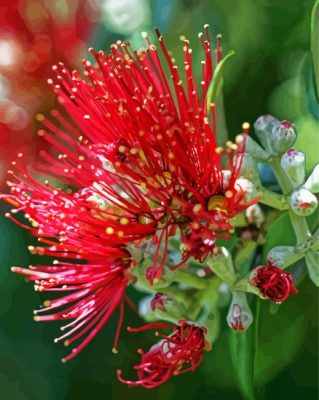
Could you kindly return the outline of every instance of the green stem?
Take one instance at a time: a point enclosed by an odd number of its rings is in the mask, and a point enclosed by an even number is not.
[[[292,184],[290,180],[281,167],[280,162],[278,158],[271,158],[268,162],[269,164],[272,168],[276,178],[282,190],[284,195],[285,195],[289,194],[292,190]]]
[[[290,219],[296,236],[297,245],[305,245],[311,236],[307,222],[305,218],[297,215],[291,210],[289,212]],[[292,183],[284,171],[281,167],[279,159],[273,157],[269,162],[269,164],[273,170],[277,180],[282,190],[284,195],[290,194],[293,189]]]
[[[263,187],[259,187],[261,188],[258,188],[259,192],[258,195],[260,196],[259,203],[261,203],[281,211],[288,210],[289,206],[287,201],[287,197],[276,193],[269,190]]]
[[[307,222],[305,218],[297,215],[291,210],[289,212],[290,219],[296,236],[297,241],[297,245],[306,245],[311,236]]]
[[[176,269],[174,277],[174,281],[185,284],[188,286],[198,289],[203,289],[207,288],[207,280],[206,280],[195,275],[191,273],[182,270],[180,269]]]

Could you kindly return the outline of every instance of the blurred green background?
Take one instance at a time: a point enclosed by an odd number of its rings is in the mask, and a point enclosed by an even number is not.
[[[87,44],[98,49],[107,47],[118,38],[131,40],[135,49],[142,45],[139,31],[146,30],[152,32],[153,25],[159,27],[178,62],[182,62],[179,36],[184,35],[190,40],[196,66],[195,71],[200,74],[200,60],[202,56],[197,35],[205,23],[209,23],[213,34],[223,33],[223,50],[235,49],[236,54],[226,67],[224,93],[225,107],[229,135],[237,135],[244,120],[253,123],[260,114],[271,113],[278,118],[291,120],[296,124],[299,134],[297,146],[301,150],[319,149],[318,120],[318,106],[313,89],[310,48],[310,18],[313,0],[113,0],[95,1],[101,9],[100,18]],[[241,399],[236,389],[235,371],[231,365],[225,325],[220,338],[197,371],[174,379],[161,387],[149,391],[139,388],[131,389],[117,382],[115,370],[123,367],[125,377],[132,376],[131,368],[137,357],[135,350],[139,347],[147,348],[154,342],[151,335],[130,334],[123,330],[117,356],[110,352],[116,319],[112,320],[90,345],[76,359],[65,365],[59,362],[66,350],[52,342],[59,329],[54,323],[40,324],[32,321],[32,311],[44,298],[33,292],[31,284],[25,284],[20,276],[15,276],[9,271],[12,265],[26,265],[40,261],[31,258],[25,248],[35,240],[2,216],[0,227],[0,397],[6,400],[38,400],[113,399],[150,400]],[[270,314],[268,306],[263,305],[260,332],[261,343],[259,381],[267,384],[259,390],[259,399],[317,399],[318,357],[318,324],[317,292],[309,282],[304,282],[300,289],[300,295],[292,297],[275,315]],[[141,321],[127,309],[125,324],[139,325]],[[312,150],[306,159],[310,170],[319,154]],[[278,232],[284,237],[286,232]]]

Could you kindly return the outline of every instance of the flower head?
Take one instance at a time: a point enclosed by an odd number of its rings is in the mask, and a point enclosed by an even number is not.
[[[174,332],[169,336],[156,334],[163,339],[155,345],[145,354],[140,348],[139,352],[142,358],[140,363],[133,368],[137,370],[138,381],[132,381],[123,379],[121,375],[122,371],[118,370],[118,377],[120,381],[131,386],[142,386],[146,388],[152,388],[160,385],[169,380],[172,376],[181,374],[189,371],[193,371],[199,366],[203,359],[203,351],[210,349],[205,339],[206,329],[191,323],[181,320],[177,326],[173,326],[157,323],[148,324],[143,327],[135,329],[129,328],[130,331],[135,332],[150,329],[170,329]]]
[[[54,123],[42,115],[37,115],[44,127],[37,133],[53,147],[53,152],[40,152],[44,162],[41,168],[63,181],[57,185],[39,183],[24,166],[22,161],[14,162],[14,171],[9,183],[11,194],[4,197],[16,207],[7,216],[32,232],[42,244],[30,250],[34,253],[56,257],[55,266],[35,266],[28,270],[15,268],[16,272],[23,273],[36,283],[36,289],[72,293],[49,303],[45,310],[37,312],[37,320],[73,318],[70,333],[63,336],[68,343],[87,333],[87,338],[75,350],[74,355],[93,337],[117,307],[122,307],[125,289],[131,278],[130,269],[135,264],[131,250],[146,243],[154,245],[153,257],[146,269],[146,278],[153,283],[160,278],[168,259],[170,238],[178,232],[185,246],[181,263],[191,256],[203,260],[214,250],[216,237],[228,235],[232,228],[230,219],[254,202],[239,178],[246,139],[241,135],[235,143],[227,142],[225,150],[216,144],[216,113],[214,104],[207,104],[207,91],[214,74],[214,69],[221,59],[221,43],[218,37],[216,58],[213,62],[208,27],[205,27],[205,34],[200,37],[205,59],[202,70],[201,90],[195,82],[192,63],[192,54],[188,40],[183,39],[184,60],[185,70],[181,73],[170,56],[161,35],[157,32],[159,44],[170,73],[172,89],[155,46],[145,35],[147,50],[133,52],[129,44],[119,41],[112,45],[109,54],[90,50],[95,60],[94,65],[84,60],[84,78],[76,71],[69,72],[62,62],[52,67],[57,79],[48,80],[70,119],[56,110],[51,111]],[[175,336],[185,331],[191,339],[197,329],[183,326],[175,330]],[[13,215],[22,210],[30,224],[21,224]],[[62,182],[68,188],[62,190]],[[61,306],[65,311],[56,311]],[[50,315],[41,316],[47,311]]]
[[[207,90],[214,73],[214,65],[221,60],[221,46],[218,38],[217,57],[213,63],[208,27],[200,38],[205,56],[200,92],[195,82],[192,66],[192,54],[188,39],[183,41],[185,71],[182,75],[169,55],[162,36],[157,32],[159,44],[170,72],[173,88],[171,89],[156,47],[145,35],[147,50],[133,52],[128,43],[119,41],[112,45],[109,54],[89,49],[97,62],[93,65],[85,60],[85,80],[75,71],[69,72],[62,63],[52,68],[57,76],[57,82],[49,81],[76,127],[72,127],[57,111],[52,112],[57,121],[56,126],[41,115],[45,128],[38,133],[61,151],[60,162],[48,167],[52,173],[62,176],[77,186],[94,186],[96,192],[106,201],[127,215],[129,223],[136,221],[135,228],[145,230],[138,225],[151,224],[154,231],[140,238],[152,237],[157,247],[151,267],[150,280],[160,277],[166,261],[168,238],[178,230],[184,242],[191,248],[183,253],[186,258],[196,252],[197,239],[193,239],[201,230],[209,231],[209,244],[203,254],[194,256],[203,259],[213,249],[216,237],[228,235],[232,227],[229,220],[250,205],[255,200],[247,199],[246,190],[238,182],[246,139],[238,137],[237,143],[227,142],[227,149],[222,149],[216,142],[216,127],[215,104],[210,104],[211,116],[207,110]],[[184,77],[187,85],[182,85]]]
[[[252,276],[250,283],[255,287],[259,288],[261,296],[266,299],[279,303],[286,301],[291,294],[297,294],[298,292],[297,288],[294,285],[292,277],[290,273],[279,268],[275,266],[268,259],[267,266],[259,266],[253,271]]]

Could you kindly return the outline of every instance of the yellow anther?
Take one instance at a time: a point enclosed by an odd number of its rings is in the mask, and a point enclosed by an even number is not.
[[[208,200],[207,207],[208,211],[221,211],[225,212],[227,211],[225,208],[225,197],[221,195],[213,195],[215,196],[211,196]]]

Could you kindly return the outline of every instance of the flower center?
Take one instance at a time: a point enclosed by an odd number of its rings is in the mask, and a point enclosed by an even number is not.
[[[226,198],[222,195],[215,195],[213,196],[212,196],[208,199],[207,206],[208,211],[222,211],[226,213],[227,211],[226,207],[225,209],[226,203]]]

